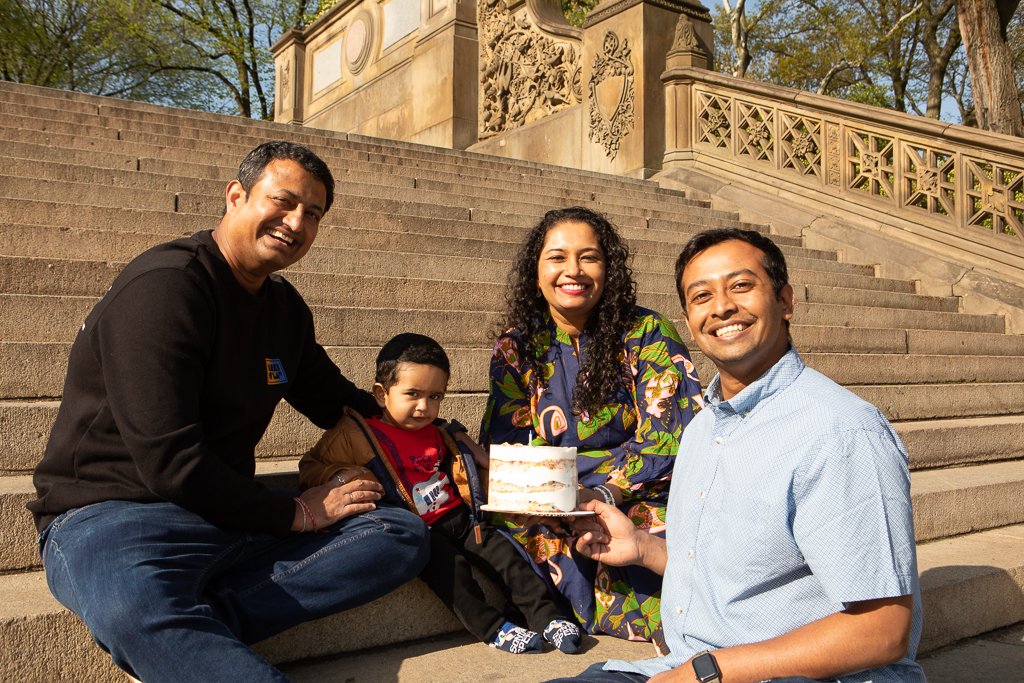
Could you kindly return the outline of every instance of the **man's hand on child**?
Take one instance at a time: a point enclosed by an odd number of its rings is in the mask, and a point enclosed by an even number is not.
[[[326,484],[308,489],[297,500],[296,520],[292,527],[296,531],[314,531],[330,525],[344,518],[376,509],[376,503],[382,496],[383,488],[378,482],[362,478],[370,473],[364,468],[359,467],[345,470],[338,473]]]

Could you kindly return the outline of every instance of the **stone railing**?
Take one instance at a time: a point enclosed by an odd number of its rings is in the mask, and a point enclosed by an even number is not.
[[[664,76],[667,102],[665,167],[705,167],[734,176],[738,181],[763,185],[864,217],[899,227],[965,252],[990,265],[1010,267],[1020,273],[1024,267],[1024,140],[778,87],[770,86],[686,66],[673,66],[671,55]]]

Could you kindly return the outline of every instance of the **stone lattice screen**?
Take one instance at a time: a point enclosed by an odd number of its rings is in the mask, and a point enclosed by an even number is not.
[[[665,161],[676,159],[710,162],[740,174],[748,170],[779,185],[803,186],[830,202],[845,201],[973,240],[978,239],[1024,256],[1024,140],[747,81],[695,69],[668,70],[663,80],[676,99],[676,150],[670,142]]]

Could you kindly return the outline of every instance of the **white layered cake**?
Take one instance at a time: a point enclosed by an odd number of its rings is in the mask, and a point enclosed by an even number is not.
[[[489,471],[488,508],[499,511],[545,513],[572,512],[577,509],[577,482],[576,447],[529,446],[516,444],[491,445],[489,452]]]

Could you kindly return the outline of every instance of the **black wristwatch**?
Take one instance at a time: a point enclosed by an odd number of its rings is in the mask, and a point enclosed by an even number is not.
[[[700,683],[719,683],[721,679],[721,672],[714,657],[710,651],[703,651],[694,656],[691,663],[696,676],[696,680]]]

